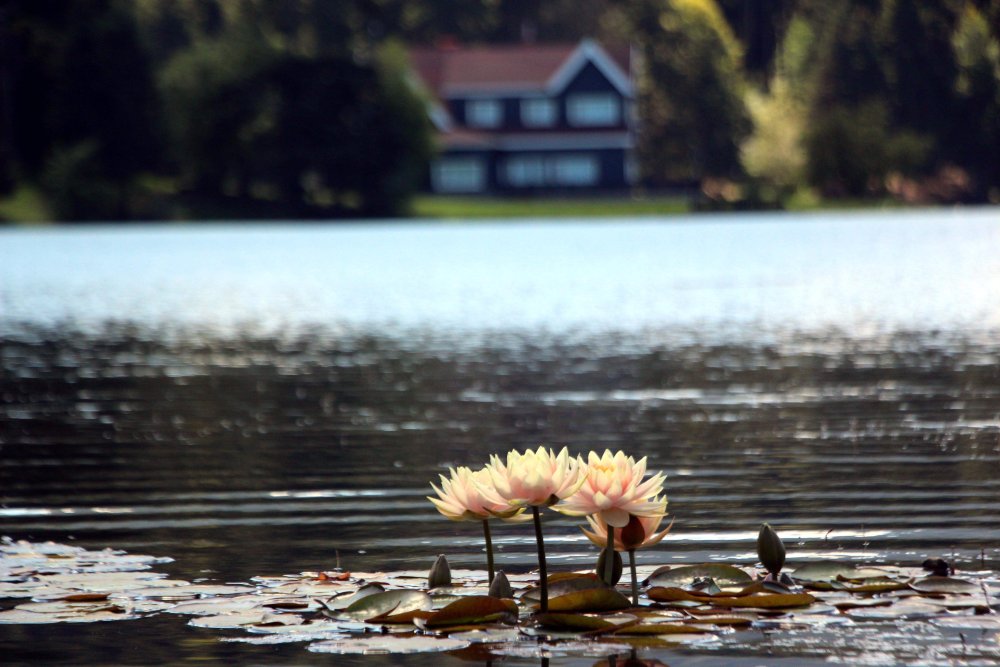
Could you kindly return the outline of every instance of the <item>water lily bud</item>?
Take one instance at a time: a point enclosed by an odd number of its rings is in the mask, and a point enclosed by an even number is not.
[[[784,564],[786,555],[785,548],[780,538],[772,528],[765,522],[761,527],[757,540],[757,550],[759,559],[769,573],[777,576]]]
[[[614,559],[612,568],[613,570],[613,581],[608,582],[604,579],[606,563],[606,550],[602,550],[599,557],[596,568],[596,572],[603,582],[609,586],[613,586],[617,584],[621,578],[623,570],[623,561],[619,552],[612,551]]]
[[[508,579],[503,571],[497,571],[489,587],[488,595],[492,597],[509,599],[514,597],[513,591]]]
[[[621,542],[627,552],[636,549],[644,543],[646,539],[646,534],[644,526],[639,517],[631,514],[627,525],[621,529],[620,534]]]
[[[431,589],[444,586],[449,586],[452,581],[450,567],[444,554],[440,554],[431,569],[428,578],[428,588]]]

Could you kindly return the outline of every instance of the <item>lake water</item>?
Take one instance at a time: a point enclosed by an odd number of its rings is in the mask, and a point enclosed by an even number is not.
[[[791,561],[822,558],[910,564],[941,555],[969,568],[1000,566],[1000,211],[996,208],[877,213],[736,215],[576,222],[190,225],[0,229],[0,535],[172,556],[171,575],[231,581],[311,569],[428,568],[438,553],[447,553],[454,567],[482,567],[479,528],[445,521],[426,500],[428,482],[454,464],[480,465],[492,453],[547,443],[573,450],[623,448],[665,472],[674,529],[658,549],[640,555],[640,563],[754,561],[757,526],[767,520],[784,536]],[[0,653],[31,661],[143,663],[155,649],[158,661],[330,662],[296,647],[241,647],[156,616],[148,620],[83,627],[0,626]],[[546,515],[550,569],[584,567],[597,556],[571,519]],[[495,526],[499,567],[523,572],[535,565],[534,537],[524,526]],[[764,639],[726,654],[731,664],[782,654]],[[671,664],[712,664],[719,652],[693,649],[660,655]],[[446,658],[395,659],[402,664],[438,664]],[[791,663],[824,662],[792,649]]]

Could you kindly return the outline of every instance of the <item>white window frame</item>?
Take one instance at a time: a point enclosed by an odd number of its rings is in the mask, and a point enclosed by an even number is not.
[[[534,98],[525,98],[520,101],[520,115],[522,123],[525,127],[551,127],[556,124],[558,116],[558,105],[555,99],[547,97],[538,97]]]
[[[466,125],[470,127],[485,128],[495,128],[502,125],[504,112],[502,101],[498,99],[488,98],[466,100],[465,111]]]
[[[433,163],[431,173],[432,187],[435,192],[450,193],[468,193],[481,192],[486,189],[487,175],[485,162],[482,158],[473,156],[442,157]]]
[[[622,115],[621,100],[617,94],[608,92],[609,93],[576,93],[567,97],[567,120],[570,125],[581,127],[612,126],[617,125],[621,122]]]

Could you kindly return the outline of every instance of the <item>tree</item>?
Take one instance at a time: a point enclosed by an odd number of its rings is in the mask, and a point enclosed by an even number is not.
[[[1000,201],[1000,36],[991,33],[986,17],[972,4],[967,4],[960,17],[953,39],[959,74],[956,81],[957,99],[956,122],[954,126],[954,146],[956,155],[962,156],[961,164],[967,167],[973,180],[972,193],[975,199]]]
[[[643,0],[632,4],[625,10],[642,55],[642,69],[639,80],[639,160],[644,176],[653,185],[699,181],[707,177],[737,177],[740,171],[738,146],[750,128],[744,103],[739,48],[714,0]]]
[[[40,183],[59,217],[66,219],[116,219],[131,216],[138,173],[157,167],[161,159],[157,127],[157,102],[147,59],[140,45],[132,17],[121,3],[114,0],[12,0],[5,8],[6,38],[12,41],[18,57],[1,65],[6,88],[5,112],[14,131],[9,158],[18,177]]]
[[[355,215],[391,215],[401,213],[409,196],[419,183],[430,154],[429,128],[424,104],[407,82],[399,51],[386,46],[369,65],[345,56],[308,57],[271,48],[249,27],[203,42],[176,56],[163,71],[162,83],[184,185],[203,195],[273,202],[298,215],[349,213]]]

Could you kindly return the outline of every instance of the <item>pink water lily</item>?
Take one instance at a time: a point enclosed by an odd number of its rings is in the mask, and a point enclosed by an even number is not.
[[[481,485],[480,489],[484,496],[497,503],[508,502],[515,507],[530,507],[535,531],[539,565],[540,609],[544,614],[548,609],[548,580],[540,513],[540,508],[552,505],[574,494],[586,478],[586,467],[579,457],[571,457],[565,447],[557,454],[543,446],[537,449],[520,452],[513,450],[508,453],[505,462],[494,454],[486,468],[489,473],[491,485]]]
[[[652,502],[658,503],[659,511],[655,515],[642,517],[633,515],[625,528],[614,533],[614,550],[623,552],[650,547],[660,542],[669,532],[673,524],[672,520],[664,530],[656,532],[666,515],[667,501],[665,497],[656,497]],[[605,548],[608,531],[608,524],[597,514],[586,516],[591,529],[581,526],[581,530],[592,543],[601,548]]]
[[[565,514],[576,516],[597,515],[607,526],[622,528],[629,524],[630,516],[645,517],[654,517],[663,513],[660,503],[653,498],[662,493],[665,478],[661,472],[643,481],[646,471],[646,457],[637,461],[620,451],[614,454],[607,450],[600,457],[593,451],[589,453],[586,469],[586,478],[575,494],[553,508]]]
[[[524,508],[515,506],[494,494],[484,493],[484,489],[488,489],[491,481],[489,472],[484,469],[474,471],[467,467],[462,466],[455,468],[449,468],[450,477],[440,476],[441,486],[430,483],[438,497],[427,496],[440,513],[449,519],[457,521],[470,520],[484,520],[495,517],[500,518],[510,518],[522,512]]]
[[[586,467],[579,457],[571,457],[565,447],[556,455],[552,450],[541,446],[536,450],[527,450],[523,453],[513,450],[508,453],[505,462],[495,455],[491,456],[491,462],[486,466],[492,485],[480,485],[483,496],[498,504],[505,502],[517,507],[542,507],[549,506],[574,494],[586,478]]]

